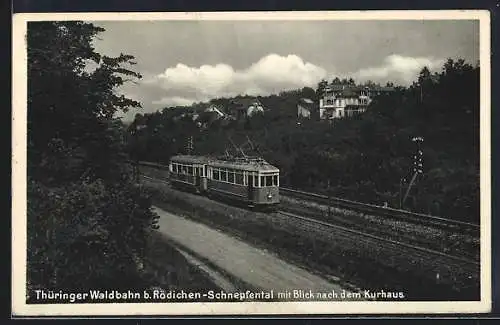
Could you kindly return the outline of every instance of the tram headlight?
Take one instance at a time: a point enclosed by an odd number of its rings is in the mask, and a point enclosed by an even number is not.
[[[267,196],[268,200],[271,200],[273,196],[272,196],[271,192],[270,194],[269,192]]]

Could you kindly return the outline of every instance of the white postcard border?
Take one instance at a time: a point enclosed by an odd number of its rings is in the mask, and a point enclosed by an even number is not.
[[[484,313],[491,311],[491,151],[490,117],[491,111],[490,13],[486,10],[436,10],[432,11],[332,11],[310,12],[214,12],[192,13],[22,13],[13,15],[13,80],[12,146],[12,316],[95,316],[118,315],[221,315],[306,314],[411,314]],[[27,127],[27,53],[26,34],[28,21],[73,20],[98,21],[125,20],[201,20],[386,20],[480,20],[480,50],[481,98],[480,133],[481,237],[481,300],[472,302],[272,302],[212,303],[160,303],[78,304],[64,304],[36,305],[26,304],[26,269],[27,247],[26,229],[27,193],[26,159]]]

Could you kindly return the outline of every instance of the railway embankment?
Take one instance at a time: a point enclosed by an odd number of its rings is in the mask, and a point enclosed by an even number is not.
[[[353,235],[328,233],[323,229],[313,229],[289,222],[282,216],[272,213],[259,213],[231,206],[197,195],[180,192],[171,188],[163,182],[150,179],[143,179],[144,184],[152,190],[155,205],[165,210],[191,218],[221,230],[263,249],[272,251],[285,260],[292,262],[324,277],[336,279],[344,285],[363,290],[394,292],[402,292],[405,300],[421,301],[426,300],[472,300],[479,299],[479,284],[477,271],[461,271],[459,266],[442,273],[435,267],[440,262],[430,263],[428,259],[405,256],[402,250],[397,256],[374,243],[365,241]]]
[[[205,269],[200,266],[196,259],[177,247],[170,241],[157,231],[152,231],[148,239],[148,247],[141,272],[145,283],[149,284],[151,290],[172,291],[203,292],[207,290],[217,290],[221,289],[221,285],[217,283]]]
[[[444,227],[427,223],[423,220],[402,220],[388,216],[382,216],[319,203],[302,199],[281,195],[282,209],[289,212],[308,216],[317,220],[331,223],[378,236],[388,239],[437,251],[458,256],[462,256],[469,259],[479,261],[480,253],[480,238],[475,234],[455,228]]]

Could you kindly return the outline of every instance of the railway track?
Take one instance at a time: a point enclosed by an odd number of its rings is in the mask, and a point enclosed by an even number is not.
[[[413,272],[439,283],[446,283],[451,286],[466,288],[472,288],[476,286],[479,280],[480,263],[467,257],[448,254],[395,240],[389,239],[325,222],[315,219],[298,215],[284,211],[278,211],[275,216],[275,220],[298,231],[306,232],[323,241],[328,240],[332,243],[351,241],[356,250],[363,251],[381,262],[405,270],[401,272]]]
[[[480,229],[480,225],[468,222],[413,212],[354,201],[331,196],[308,192],[284,187],[280,187],[280,194],[295,198],[299,198],[322,204],[329,206],[342,208],[373,215],[381,216],[395,220],[399,220],[427,226],[432,226],[450,230],[468,233],[472,235],[479,236]],[[139,165],[156,171],[154,176],[168,182],[168,167],[163,165],[145,162],[140,162]]]
[[[413,285],[417,289],[437,285],[436,290],[443,290],[438,288],[449,288],[465,296],[474,295],[478,289],[480,265],[478,261],[467,256],[445,253],[429,248],[387,237],[378,233],[369,233],[360,228],[355,229],[352,225],[342,225],[312,217],[313,211],[293,213],[287,210],[281,210],[275,213],[267,214],[256,213],[257,223],[268,223],[267,227],[278,230],[280,234],[287,233],[293,238],[297,235],[298,242],[295,248],[294,240],[283,243],[276,247],[286,250],[287,246],[294,251],[298,249],[305,262],[319,268],[323,264],[327,273],[329,268],[338,269],[339,274],[347,274],[356,279],[367,279],[391,286],[408,281],[402,288]],[[145,179],[168,184],[164,179],[142,175]],[[247,225],[239,227],[240,222],[235,222],[235,227],[243,231],[250,231]],[[255,233],[270,233],[261,229]],[[280,240],[274,237],[273,241]]]
[[[368,238],[373,241],[373,240],[387,245],[396,246],[418,253],[420,257],[423,254],[444,258],[451,261],[459,261],[468,264],[477,268],[480,264],[477,260],[470,257],[447,254],[436,250],[414,245],[398,240],[385,238],[371,233],[365,232],[319,220],[315,218],[302,216],[283,210],[279,210],[278,213],[293,219],[300,220],[304,226],[305,225],[317,231],[318,227],[324,227],[327,229],[333,229],[344,232],[346,234],[359,236],[359,238]],[[163,179],[152,178],[148,176],[142,175],[142,177],[169,185],[170,183]],[[311,224],[309,226],[305,223]]]
[[[406,211],[397,209],[358,202],[350,200],[313,193],[301,191],[284,187],[280,187],[280,193],[291,197],[300,198],[327,205],[341,208],[350,209],[356,211],[390,218],[396,220],[400,220],[422,225],[432,226],[465,232],[475,235],[479,235],[480,226],[477,224],[451,219]]]
[[[299,220],[300,224],[309,226],[305,228],[313,228],[317,231],[318,226],[323,227],[327,230],[341,231],[349,235],[355,235],[361,239],[365,238],[385,245],[396,246],[406,250],[414,252],[413,256],[418,257],[427,257],[431,256],[431,258],[436,257],[443,258],[450,261],[464,263],[474,268],[481,266],[479,262],[473,259],[466,257],[448,254],[438,251],[410,244],[400,241],[385,238],[368,233],[325,222],[315,219],[294,214],[284,211],[278,211],[278,213],[293,219]]]
[[[452,255],[463,256],[473,260],[479,260],[479,239],[467,234],[463,234],[451,229],[412,223],[405,221],[395,220],[382,216],[377,216],[362,214],[339,208],[317,209],[303,204],[299,201],[292,204],[287,204],[283,203],[281,207],[282,211],[324,222],[374,236],[428,249]],[[283,201],[289,202],[289,198],[282,198]]]
[[[479,260],[479,231],[476,225],[459,221],[393,209],[337,198],[281,187],[279,193],[283,196],[318,203],[327,208],[327,212],[296,204],[288,205],[282,204],[282,211],[322,221],[356,231],[407,244],[447,254],[454,254],[466,257],[472,260]],[[166,166],[153,164],[142,165],[149,170],[150,176],[141,175],[146,178],[169,184]],[[330,206],[361,213],[361,215],[336,211],[331,212]]]

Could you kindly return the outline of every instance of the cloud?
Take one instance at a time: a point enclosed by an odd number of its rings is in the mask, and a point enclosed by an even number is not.
[[[358,82],[363,82],[369,80],[382,83],[389,81],[397,84],[408,85],[416,79],[421,69],[426,66],[432,71],[440,68],[443,64],[444,60],[431,57],[413,57],[394,54],[387,56],[379,65],[363,68],[353,72],[338,74],[333,70],[327,71],[322,67],[306,61],[296,55],[283,56],[276,54],[268,54],[246,68],[238,70],[227,64],[204,65],[193,67],[180,63],[174,66],[166,68],[162,73],[149,75],[142,83],[144,96],[144,105],[147,110],[169,106],[188,106],[196,102],[204,102],[217,97],[230,97],[238,95],[266,95],[278,93],[282,91],[300,88],[307,86],[315,88],[321,79],[332,80],[335,76],[353,78]]]
[[[189,105],[194,102],[205,101],[213,98],[235,96],[239,94],[258,95],[267,95],[285,90],[301,88],[307,86],[315,87],[318,82],[328,74],[324,69],[306,61],[296,55],[281,56],[276,54],[269,54],[245,69],[237,70],[227,64],[205,65],[198,67],[190,67],[184,64],[180,63],[173,67],[167,68],[164,72],[146,80],[143,84],[147,86],[159,87],[163,90],[164,94],[161,98],[152,102],[155,105]]]
[[[172,96],[174,97],[164,97],[158,100],[151,102],[155,105],[170,106],[188,106],[194,103],[196,101],[195,100],[191,98],[187,98],[176,96]]]
[[[383,82],[390,81],[396,83],[401,83],[407,85],[416,79],[419,73],[424,66],[427,66],[431,71],[441,67],[445,60],[428,57],[410,57],[393,54],[386,57],[381,66],[365,68],[360,70],[352,74],[353,78],[360,81],[365,81],[369,80]]]

